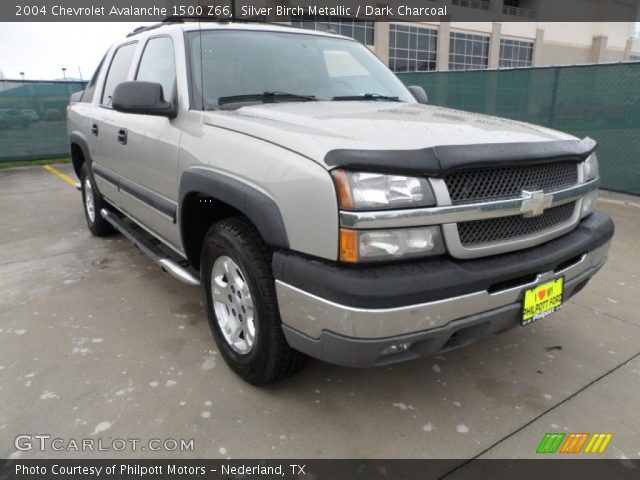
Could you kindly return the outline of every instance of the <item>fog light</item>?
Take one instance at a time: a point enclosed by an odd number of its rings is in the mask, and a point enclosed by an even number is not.
[[[412,343],[408,342],[409,343],[403,343],[389,346],[388,348],[384,349],[381,353],[381,355],[387,355],[399,353],[407,351],[411,347]]]
[[[440,236],[440,229],[437,227],[426,227],[422,228],[395,230],[380,230],[364,231],[360,233],[359,251],[361,259],[374,259],[387,257],[412,257],[443,253],[443,248]]]
[[[583,218],[595,211],[597,200],[598,195],[598,191],[596,190],[583,197],[582,201],[580,218]]]
[[[341,249],[341,260],[347,262],[376,261],[436,255],[444,253],[444,247],[439,226],[426,227],[391,230],[359,230],[341,229],[340,233]]]

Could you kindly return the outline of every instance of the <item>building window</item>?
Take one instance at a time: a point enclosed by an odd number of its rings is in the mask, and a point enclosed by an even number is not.
[[[344,17],[329,17],[307,16],[293,16],[291,20],[292,26],[306,29],[324,31],[331,30],[339,34],[350,37],[366,45],[374,45],[374,22],[368,21],[359,21]]]
[[[427,71],[436,69],[437,43],[437,29],[425,28],[391,24],[389,28],[389,67],[395,72]]]
[[[629,57],[629,61],[640,61],[640,55],[636,55],[632,54]]]
[[[487,68],[488,63],[489,41],[489,37],[480,35],[451,32],[450,37],[449,70],[456,70],[481,69]]]
[[[533,42],[501,39],[500,44],[500,49],[499,66],[502,68],[506,68],[527,67],[532,65],[533,47]]]
[[[528,18],[535,18],[535,10],[529,7],[535,6],[535,2],[531,0],[504,0],[503,7],[503,12],[505,15],[521,17]]]
[[[490,7],[490,0],[452,0],[452,4],[457,5],[463,7],[478,9],[488,11]]]

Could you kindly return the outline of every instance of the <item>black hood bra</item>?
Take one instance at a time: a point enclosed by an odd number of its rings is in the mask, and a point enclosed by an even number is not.
[[[326,164],[333,167],[342,167],[355,170],[426,175],[440,178],[456,170],[475,168],[518,165],[524,162],[528,164],[544,163],[559,161],[583,161],[596,149],[596,142],[588,137],[581,140],[568,140],[533,142],[495,143],[481,144],[437,146],[411,150],[367,150],[337,149],[329,151],[325,157]]]

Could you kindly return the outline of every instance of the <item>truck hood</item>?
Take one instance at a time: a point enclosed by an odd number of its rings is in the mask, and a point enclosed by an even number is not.
[[[430,105],[372,101],[321,101],[316,102],[278,103],[247,106],[234,110],[224,110],[205,112],[203,118],[204,124],[235,131],[276,144],[312,159],[329,169],[324,159],[329,151],[339,149],[368,150],[412,150],[444,145],[472,145],[494,143],[539,142],[576,139],[570,135],[533,125],[506,119]]]

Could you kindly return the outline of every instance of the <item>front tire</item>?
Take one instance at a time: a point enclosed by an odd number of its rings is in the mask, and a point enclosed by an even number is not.
[[[230,368],[246,381],[254,385],[265,385],[284,378],[298,371],[304,366],[305,356],[289,347],[283,334],[271,266],[271,252],[253,225],[244,218],[234,217],[214,224],[207,233],[203,244],[201,258],[201,275],[204,295],[210,327],[221,354]]]
[[[100,211],[104,208],[106,208],[106,204],[97,190],[87,167],[86,162],[81,166],[80,178],[83,206],[87,225],[92,234],[99,237],[111,235],[116,232],[113,226],[109,223],[101,216]]]

